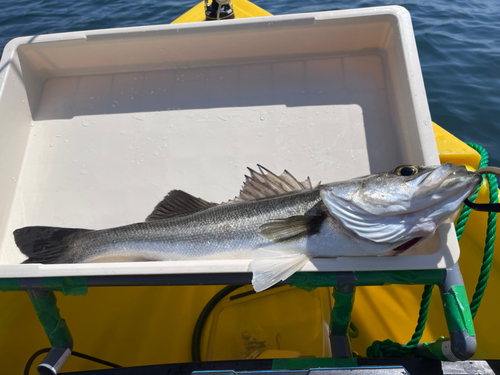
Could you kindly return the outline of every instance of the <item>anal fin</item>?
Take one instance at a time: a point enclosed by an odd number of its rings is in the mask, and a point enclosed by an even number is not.
[[[251,265],[253,274],[252,283],[255,291],[258,292],[265,290],[274,285],[280,281],[285,280],[303,267],[312,257],[307,254],[291,251],[268,249],[263,249],[262,248],[254,251],[252,255],[252,260]]]

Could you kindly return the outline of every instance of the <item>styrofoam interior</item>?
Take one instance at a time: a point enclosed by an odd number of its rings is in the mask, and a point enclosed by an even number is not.
[[[1,94],[0,99],[0,173],[4,182],[0,188],[0,275],[54,275],[179,272],[186,263],[185,272],[195,269],[194,262],[170,262],[74,265],[15,265],[25,259],[13,242],[12,230],[29,225],[104,228],[142,221],[170,189],[181,189],[210,201],[223,202],[238,194],[246,168],[261,164],[278,173],[285,168],[299,178],[310,176],[313,182],[330,182],[391,169],[400,164],[439,164],[409,14],[401,7],[383,8],[328,12],[205,23],[128,28],[19,38],[7,45],[0,63]],[[438,235],[410,251],[408,256],[389,258],[343,258],[313,261],[305,269],[404,269],[446,267],[458,259],[458,246],[451,226],[441,228]],[[217,261],[207,272],[247,271],[248,261],[217,268]]]

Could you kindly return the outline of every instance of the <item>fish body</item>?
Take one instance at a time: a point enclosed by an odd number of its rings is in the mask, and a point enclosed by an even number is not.
[[[481,181],[481,177],[460,167],[445,165],[437,167],[401,167],[390,172],[313,187],[308,182],[300,183],[289,175],[277,176],[266,170],[252,172],[238,198],[226,204],[213,204],[178,190],[171,191],[156,208],[146,221],[110,229],[96,230],[43,227],[26,227],[14,231],[15,240],[22,252],[29,256],[28,262],[55,263],[73,263],[115,258],[137,260],[252,259],[253,285],[258,292],[298,271],[310,258],[321,257],[394,255],[402,252],[434,234],[438,226],[456,212],[464,199],[472,193]]]

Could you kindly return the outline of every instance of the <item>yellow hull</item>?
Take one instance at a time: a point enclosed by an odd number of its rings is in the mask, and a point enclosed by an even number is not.
[[[186,362],[191,362],[191,336],[197,319],[204,306],[221,287],[211,286],[177,287],[119,287],[91,288],[86,297],[63,297],[59,295],[58,306],[71,331],[75,344],[75,350],[126,366]],[[423,286],[410,286],[391,285],[380,287],[358,287],[352,320],[359,329],[359,337],[352,341],[352,349],[363,355],[366,348],[375,340],[391,339],[403,343],[409,340],[416,324]],[[0,352],[2,356],[2,366],[6,373],[19,374],[30,355],[41,348],[49,346],[48,340],[37,318],[27,293],[0,293]],[[500,288],[500,270],[498,261],[494,259],[489,280],[489,286],[475,322],[478,345],[475,358],[500,358],[500,350],[496,342],[496,332],[500,332],[500,321],[495,320],[500,304],[491,291]],[[481,264],[486,230],[486,213],[472,212],[460,244],[461,248],[460,264],[469,297],[473,294]],[[439,126],[433,125],[441,161],[462,164],[474,169],[479,165],[479,154]],[[440,297],[436,291],[432,298],[427,327],[421,341],[432,341],[448,333]],[[233,0],[235,14],[239,17],[265,16],[271,14],[244,0]],[[81,371],[105,367],[72,356],[64,366],[63,371]],[[173,22],[194,22],[203,20],[204,9],[202,2]],[[487,189],[484,185],[476,202],[488,201]],[[307,314],[324,314],[320,308],[307,309]],[[203,348],[207,345],[207,335],[204,335]],[[297,344],[304,337],[296,336]],[[317,353],[301,353],[308,355],[322,355]]]

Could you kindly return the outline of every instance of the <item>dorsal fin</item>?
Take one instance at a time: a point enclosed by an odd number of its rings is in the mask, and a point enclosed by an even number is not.
[[[245,176],[246,179],[240,192],[240,195],[229,201],[226,203],[232,203],[246,201],[259,198],[269,197],[296,191],[313,188],[309,176],[305,181],[300,182],[286,170],[279,176],[258,164],[259,172],[249,168],[250,176]]]
[[[172,190],[165,197],[155,208],[151,214],[146,219],[146,221],[150,221],[159,220],[178,215],[197,211],[217,205],[217,204],[206,201],[200,198],[195,197],[181,190]]]

